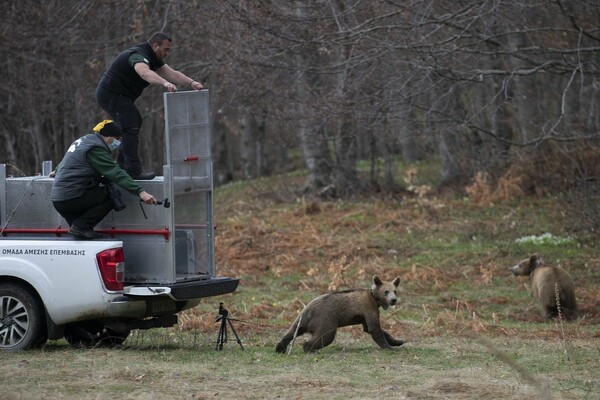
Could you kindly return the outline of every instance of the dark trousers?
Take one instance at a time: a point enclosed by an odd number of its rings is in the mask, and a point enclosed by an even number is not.
[[[133,100],[126,96],[120,95],[107,90],[99,86],[96,91],[96,99],[101,108],[109,114],[113,120],[118,122],[121,126],[123,131],[120,148],[117,157],[118,164],[127,172],[131,175],[138,175],[143,171],[138,151],[139,143],[139,134],[142,124],[142,117]]]
[[[74,226],[83,231],[91,231],[113,208],[111,201],[108,196],[107,192],[102,188],[96,187],[89,190],[83,195],[74,199],[63,201],[53,201],[54,207],[67,222],[71,228]]]

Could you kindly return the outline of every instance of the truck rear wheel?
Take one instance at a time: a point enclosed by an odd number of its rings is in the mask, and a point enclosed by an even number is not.
[[[0,283],[0,350],[10,350],[15,351],[28,349],[32,347],[39,346],[46,342],[45,318],[43,305],[37,296],[33,295],[30,290],[20,285],[12,283]]]
[[[114,347],[123,344],[131,331],[118,332],[106,327],[102,323],[95,321],[89,321],[70,325],[66,329],[65,334],[65,338],[73,347]]]

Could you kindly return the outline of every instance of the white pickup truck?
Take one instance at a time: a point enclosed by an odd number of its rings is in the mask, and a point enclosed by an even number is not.
[[[212,168],[208,114],[208,90],[190,92],[165,93],[165,164],[162,175],[150,181],[140,181],[147,191],[163,202],[162,206],[149,206],[141,204],[137,197],[124,193],[120,196],[127,208],[110,214],[96,228],[106,238],[88,241],[74,240],[68,233],[68,225],[53,208],[49,198],[53,180],[49,175],[53,163],[45,162],[40,175],[21,177],[7,176],[7,165],[0,163],[0,350],[21,350],[42,345],[48,340],[64,338],[75,346],[117,345],[124,342],[131,330],[173,326],[177,321],[177,312],[197,306],[202,298],[230,293],[236,290],[239,279],[217,276],[214,263],[214,240]]]

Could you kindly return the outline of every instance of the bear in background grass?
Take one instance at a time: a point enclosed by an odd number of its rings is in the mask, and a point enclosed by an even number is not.
[[[516,265],[508,269],[516,276],[530,276],[532,294],[539,304],[541,309],[542,317],[547,319],[559,316],[559,309],[558,305],[560,305],[560,315],[566,320],[573,320],[577,318],[577,304],[575,294],[575,285],[572,277],[562,268],[555,266],[546,266],[543,261],[538,255],[534,254],[530,258],[522,260]]]
[[[296,337],[308,333],[313,336],[302,345],[305,352],[314,352],[332,343],[339,327],[362,324],[364,332],[369,333],[377,344],[384,349],[390,349],[394,346],[400,346],[405,342],[394,338],[380,327],[379,308],[387,309],[397,303],[397,288],[400,282],[400,277],[395,278],[392,282],[384,282],[377,276],[373,276],[373,286],[369,289],[358,289],[328,293],[313,299],[304,309],[297,318],[276,347],[277,353],[285,353],[287,346]]]

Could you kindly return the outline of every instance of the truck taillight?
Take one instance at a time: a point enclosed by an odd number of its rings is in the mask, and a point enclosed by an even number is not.
[[[124,267],[125,267],[123,252],[122,248],[115,248],[102,251],[96,255],[97,260],[102,279],[107,290],[116,291],[123,290]]]

